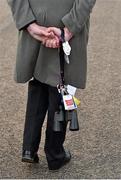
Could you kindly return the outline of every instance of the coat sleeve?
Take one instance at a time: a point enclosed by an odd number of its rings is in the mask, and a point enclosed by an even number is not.
[[[35,21],[36,20],[31,8],[29,2],[29,0],[7,0],[7,1],[11,8],[13,16],[17,29],[21,30],[22,29],[29,24]]]
[[[96,1],[97,0],[75,0],[75,1],[72,8],[69,13],[65,15],[62,19],[63,24],[64,22],[65,27],[66,27],[74,34],[79,33],[82,29],[84,25],[86,22],[86,21],[89,17],[93,7]]]

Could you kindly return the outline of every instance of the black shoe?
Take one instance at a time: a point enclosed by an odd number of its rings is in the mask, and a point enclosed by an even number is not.
[[[22,162],[33,163],[38,163],[39,162],[39,158],[37,154],[38,153],[33,153],[30,151],[25,150],[24,152],[23,150],[22,161]]]
[[[70,151],[65,151],[65,156],[63,160],[60,164],[55,163],[48,166],[49,168],[49,170],[57,170],[64,166],[65,165],[70,162],[71,158],[71,154]]]

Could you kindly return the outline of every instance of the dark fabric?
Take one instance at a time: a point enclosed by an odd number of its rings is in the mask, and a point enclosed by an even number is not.
[[[58,110],[58,106],[61,100],[60,94],[58,92],[57,88],[48,85],[40,82],[34,79],[29,82],[28,89],[28,98],[26,114],[25,125],[23,143],[23,150],[29,150],[33,152],[37,152],[38,150],[41,138],[41,134],[42,126],[47,112],[48,110],[47,125],[46,132],[45,147],[45,151],[48,163],[50,164],[52,162],[60,163],[63,159],[65,155],[63,144],[65,139],[66,129],[66,123],[63,123],[63,131],[61,132],[54,132],[53,129],[54,112]]]
[[[47,127],[46,134],[45,147],[45,151],[48,163],[50,164],[54,163],[58,163],[59,160],[59,162],[64,159],[65,154],[64,147],[63,149],[63,144],[65,139],[66,131],[66,120],[63,124],[63,131],[61,132],[54,132],[53,129],[53,125],[54,115],[55,111],[58,111],[58,104],[60,104],[61,99],[59,94],[57,88],[53,87],[49,87],[49,101],[48,114]]]

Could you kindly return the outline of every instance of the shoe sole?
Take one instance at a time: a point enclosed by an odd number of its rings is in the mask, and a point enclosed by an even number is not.
[[[39,161],[35,161],[30,159],[24,158],[22,158],[22,162],[31,163],[39,163]]]
[[[71,160],[71,157],[70,160],[69,160],[63,164],[63,165],[58,168],[57,169],[48,167],[49,169],[49,171],[58,171],[59,170],[68,164]]]

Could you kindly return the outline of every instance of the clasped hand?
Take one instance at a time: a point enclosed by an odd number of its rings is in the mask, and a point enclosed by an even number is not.
[[[29,32],[31,36],[37,40],[42,42],[42,44],[49,48],[59,48],[60,46],[61,30],[59,28],[55,27],[51,27],[47,28],[48,27],[39,26],[38,24],[34,23],[30,24],[27,28],[28,33]],[[65,27],[64,29],[65,35],[65,40],[69,41],[72,37],[72,33]]]

